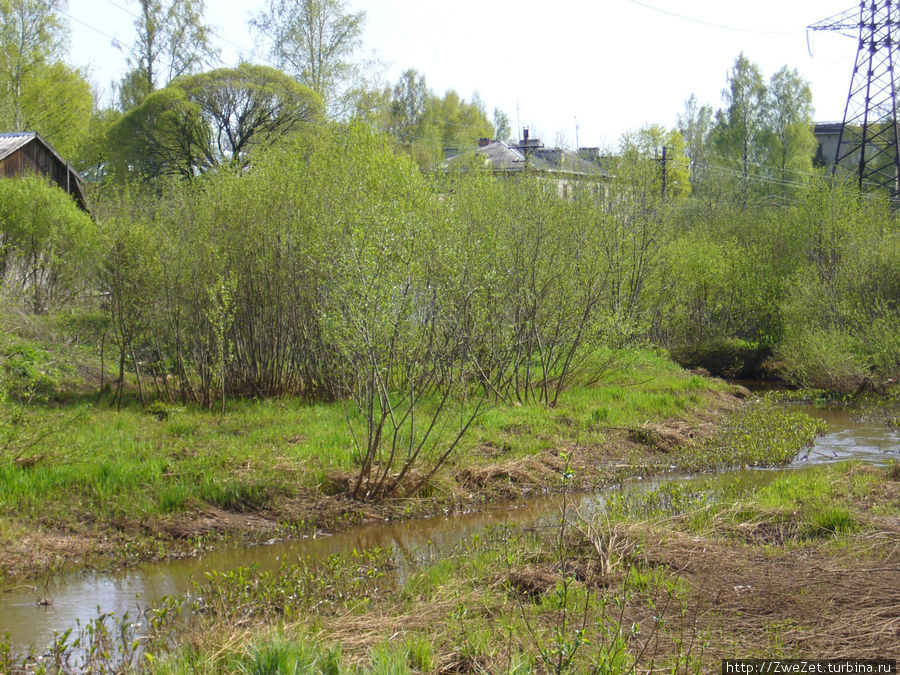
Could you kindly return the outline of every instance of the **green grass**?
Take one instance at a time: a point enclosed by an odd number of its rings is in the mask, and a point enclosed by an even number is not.
[[[381,550],[332,556],[322,562],[292,564],[268,573],[249,567],[211,576],[199,583],[193,598],[203,598],[202,611],[180,612],[178,599],[162,603],[168,614],[153,624],[144,644],[153,657],[135,671],[174,675],[191,672],[224,673],[329,673],[352,675],[477,670],[509,674],[545,672],[560,652],[580,646],[567,672],[628,673],[636,661],[675,673],[705,672],[719,663],[725,635],[742,654],[792,655],[792,635],[815,619],[816,580],[806,579],[797,596],[814,613],[795,617],[789,601],[760,616],[756,632],[729,632],[729,620],[746,630],[748,617],[709,611],[710,576],[696,578],[683,565],[685,551],[676,540],[668,550],[660,532],[689,534],[691,562],[712,557],[706,575],[747,574],[746,564],[761,564],[757,552],[766,551],[773,575],[800,556],[818,556],[816,564],[830,568],[871,566],[866,556],[897,555],[886,537],[855,536],[878,528],[863,517],[873,495],[896,494],[896,476],[888,469],[847,464],[823,466],[783,473],[760,472],[666,484],[649,493],[634,493],[612,506],[611,521],[596,521],[603,536],[617,535],[610,576],[596,576],[597,551],[579,520],[563,534],[558,528],[491,528],[466,540],[438,562],[412,562],[400,578],[392,575],[392,553]],[[791,539],[778,544],[736,536],[760,522],[798,524]],[[896,518],[899,506],[893,502],[886,514]],[[750,591],[726,589],[732,599]],[[169,637],[181,635],[174,652]],[[642,651],[641,644],[655,644],[653,652]],[[880,540],[882,553],[871,549]],[[720,649],[706,657],[706,648]]]
[[[897,513],[897,505],[888,503],[865,504],[885,480],[884,470],[863,469],[858,464],[846,463],[790,471],[786,473],[750,472],[679,483],[667,483],[652,491],[623,493],[611,501],[614,517],[629,520],[654,520],[676,518],[693,532],[710,536],[720,530],[733,534],[740,523],[757,523],[780,528],[783,538],[782,545],[803,546],[806,542],[840,539],[839,535],[855,533],[863,529],[870,513],[889,515]]]
[[[560,573],[553,532],[519,534],[500,527],[462,543],[452,555],[438,563],[415,567],[402,586],[372,594],[371,603],[363,603],[341,583],[353,574],[337,572],[335,586],[345,591],[339,595],[330,584],[317,590],[304,585],[311,609],[282,624],[280,610],[273,606],[270,582],[284,589],[284,594],[300,593],[290,573],[272,576],[267,583],[249,583],[244,575],[224,585],[231,592],[229,606],[270,607],[263,624],[273,628],[258,630],[250,643],[220,650],[213,646],[232,617],[217,617],[218,603],[208,615],[208,634],[218,636],[210,642],[185,647],[161,661],[150,672],[172,674],[186,672],[192,667],[211,673],[297,673],[391,674],[436,672],[441,668],[482,669],[486,672],[525,673],[547,672],[544,659],[553,659],[556,650],[571,648],[574,640],[583,640],[570,671],[588,673],[593,665],[611,661],[618,667],[608,672],[623,672],[633,660],[625,641],[632,626],[621,627],[614,593],[586,587],[570,575],[567,580]],[[667,588],[666,575],[657,571],[637,572],[623,583],[629,590],[621,599],[650,611],[645,596]],[[550,580],[544,589],[528,595],[507,579],[517,571],[537,567],[546,570]],[[581,557],[589,551],[573,539],[566,544],[566,555]],[[582,635],[578,618],[587,606],[592,618]],[[353,570],[358,561],[345,558],[332,564]],[[342,628],[345,622],[354,622],[367,637]],[[563,624],[558,623],[562,616],[576,616]]]
[[[799,451],[826,429],[824,420],[814,419],[804,413],[784,408],[768,398],[758,404],[750,407],[734,417],[711,436],[690,444],[686,449],[680,463],[681,468],[692,470],[716,469],[721,470],[745,467],[781,466],[789,463]]]
[[[40,458],[31,468],[0,461],[0,513],[0,532],[19,522],[79,528],[84,518],[99,527],[176,514],[206,504],[230,510],[270,509],[302,492],[325,489],[333,472],[355,471],[354,453],[342,404],[309,404],[296,400],[230,401],[223,420],[217,413],[188,406],[152,408],[149,414],[133,401],[118,412],[103,404],[33,404],[25,407],[29,429],[54,432],[31,451]],[[482,451],[486,445],[501,449],[502,460],[522,457],[573,442],[604,443],[613,427],[628,427],[704,409],[711,391],[726,387],[723,383],[689,375],[659,354],[640,350],[625,353],[615,368],[594,386],[575,388],[564,393],[555,409],[533,404],[519,406],[495,405],[477,419],[452,462],[458,467],[498,460]]]

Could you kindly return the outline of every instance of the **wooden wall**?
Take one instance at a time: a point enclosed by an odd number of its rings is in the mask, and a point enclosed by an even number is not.
[[[48,176],[64,190],[75,197],[81,207],[85,208],[82,196],[74,177],[70,177],[69,168],[61,162],[42,143],[35,139],[0,161],[0,175],[7,177],[13,177],[31,173],[37,173]]]

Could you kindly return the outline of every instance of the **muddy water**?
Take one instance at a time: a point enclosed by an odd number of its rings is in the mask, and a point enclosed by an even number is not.
[[[192,559],[145,564],[117,573],[86,572],[59,576],[38,585],[37,591],[25,589],[0,594],[0,637],[8,632],[16,652],[25,653],[30,646],[39,651],[53,640],[54,634],[96,617],[98,612],[136,615],[137,610],[166,595],[181,595],[191,592],[193,581],[203,581],[205,571],[225,571],[254,563],[263,569],[276,569],[284,562],[294,562],[301,558],[323,558],[331,554],[378,548],[390,550],[401,576],[411,563],[440,557],[450,552],[457,543],[491,525],[504,524],[539,526],[551,524],[560,516],[562,497],[536,497],[518,502],[492,505],[476,512],[407,522],[369,524],[338,535],[317,537],[237,549],[215,551]],[[900,458],[900,435],[885,428],[854,421],[848,409],[803,406],[805,412],[825,419],[829,425],[828,432],[794,462],[794,466],[856,459],[879,462]],[[575,505],[587,510],[601,509],[605,496],[601,493],[574,497]],[[50,606],[39,606],[37,600],[44,597],[53,599]],[[623,489],[647,489],[644,485],[636,484]]]
[[[857,421],[848,407],[820,407],[804,405],[800,408],[812,416],[824,419],[828,425],[828,432],[819,438],[812,449],[804,450],[795,460],[795,464],[813,463],[811,464],[833,463],[851,459],[879,463],[891,460],[900,461],[900,433],[893,431],[888,428],[870,423]]]

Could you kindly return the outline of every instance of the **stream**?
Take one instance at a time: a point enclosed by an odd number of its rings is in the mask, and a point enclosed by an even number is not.
[[[138,605],[144,608],[166,595],[182,596],[191,591],[193,581],[202,581],[206,571],[224,571],[255,564],[261,569],[276,569],[285,561],[292,562],[300,558],[321,559],[333,554],[379,548],[389,550],[401,578],[412,563],[437,559],[450,552],[462,540],[494,524],[535,525],[553,522],[560,514],[562,496],[556,495],[488,505],[477,511],[427,519],[366,524],[336,535],[325,535],[262,545],[212,551],[195,558],[142,564],[117,572],[84,571],[59,575],[45,582],[32,582],[38,590],[24,589],[0,593],[0,637],[7,633],[14,650],[19,654],[27,653],[30,645],[38,653],[54,640],[54,635],[94,618],[100,613],[137,615]],[[828,429],[789,466],[796,467],[854,459],[880,463],[893,459],[900,460],[900,434],[885,427],[856,421],[849,408],[805,406],[801,410],[827,421]],[[587,510],[601,508],[608,491],[569,498]],[[637,481],[618,490],[641,490],[657,485],[659,481]],[[52,598],[52,605],[40,606],[37,598]]]

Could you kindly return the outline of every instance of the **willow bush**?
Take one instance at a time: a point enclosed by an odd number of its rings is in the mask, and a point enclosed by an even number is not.
[[[801,223],[806,226],[804,258],[790,277],[781,307],[786,327],[778,351],[786,375],[798,383],[846,393],[879,386],[886,379],[900,374],[900,225],[884,200],[864,199],[850,189],[820,189],[807,195],[800,209]]]
[[[35,313],[43,313],[63,306],[92,291],[91,286],[94,257],[91,252],[96,242],[96,228],[88,215],[79,209],[72,197],[45,179],[36,175],[17,178],[0,178],[0,285],[7,294],[13,296]]]
[[[640,339],[694,350],[717,340],[749,351],[774,348],[786,374],[797,382],[845,389],[898,372],[899,247],[897,221],[883,203],[822,182],[809,185],[789,207],[738,207],[733,200],[664,198],[657,165],[624,155],[608,179],[580,182],[539,175],[497,178],[473,164],[425,176],[412,161],[395,153],[389,140],[360,125],[331,126],[258,155],[247,170],[226,169],[191,180],[106,188],[98,200],[97,287],[108,293],[109,337],[117,354],[117,401],[121,399],[127,369],[133,372],[141,396],[224,407],[228,397],[300,396],[310,401],[341,401],[346,413],[351,450],[360,469],[349,491],[360,498],[416,492],[449,457],[477,414],[496,402],[555,405],[568,386],[593,384],[610,362],[596,357]]]

